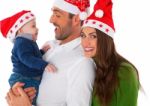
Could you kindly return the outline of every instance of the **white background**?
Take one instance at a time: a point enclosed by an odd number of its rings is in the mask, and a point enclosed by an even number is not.
[[[118,52],[128,59],[129,60],[136,66],[139,71],[140,80],[143,87],[145,91],[145,95],[142,90],[139,92],[138,105],[139,106],[148,106],[148,104],[150,104],[149,98],[150,94],[150,87],[148,82],[150,79],[149,69],[150,51],[150,46],[149,48],[150,43],[149,39],[148,39],[150,35],[149,28],[148,30],[150,23],[150,12],[147,10],[150,10],[149,0],[113,0],[114,4],[113,11],[113,16],[116,29],[116,33],[114,38]],[[51,9],[53,1],[54,0],[0,0],[0,20],[9,16],[10,16],[15,13],[24,9],[28,10],[32,10],[32,12],[36,15],[37,19],[37,25],[39,29],[39,36],[37,42],[40,48],[45,41],[54,39],[54,28],[52,24],[49,24],[49,18],[51,14]],[[12,44],[8,39],[5,39],[0,33],[0,105],[3,106],[7,106],[5,99],[6,92],[8,91],[9,87],[8,83],[8,79],[12,69],[12,66],[10,58],[11,54]],[[91,0],[91,8],[92,8],[96,0]]]

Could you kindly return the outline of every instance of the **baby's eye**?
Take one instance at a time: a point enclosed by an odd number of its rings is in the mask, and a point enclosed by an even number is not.
[[[36,25],[32,25],[33,28],[37,26]]]

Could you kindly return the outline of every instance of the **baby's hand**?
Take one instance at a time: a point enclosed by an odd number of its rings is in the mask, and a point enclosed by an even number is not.
[[[56,72],[56,70],[57,70],[55,66],[51,64],[48,64],[45,68],[46,71],[51,72]]]
[[[52,47],[48,44],[44,44],[42,48],[43,51],[45,52],[49,51],[47,50],[50,49]]]

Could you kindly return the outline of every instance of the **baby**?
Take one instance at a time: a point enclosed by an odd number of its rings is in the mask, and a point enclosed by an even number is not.
[[[10,39],[14,44],[12,51],[12,55],[11,58],[13,65],[13,72],[10,77],[9,79],[9,83],[11,87],[17,82],[21,82],[25,83],[24,88],[29,87],[35,87],[35,88],[37,92],[36,96],[33,101],[32,104],[35,105],[36,103],[36,99],[38,92],[38,90],[42,75],[44,70],[46,70],[52,72],[56,71],[56,67],[43,60],[42,59],[42,55],[47,51],[49,47],[47,46],[43,47],[42,51],[41,49],[40,51],[36,42],[38,33],[38,28],[36,27],[35,16],[29,11],[23,10],[23,11],[16,13],[16,14],[1,21],[0,22],[0,26],[1,32],[3,36]]]

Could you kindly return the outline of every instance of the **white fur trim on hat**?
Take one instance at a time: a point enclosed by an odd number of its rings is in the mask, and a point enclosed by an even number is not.
[[[80,11],[77,6],[74,5],[67,2],[63,0],[55,0],[55,3],[54,1],[53,7],[56,7],[60,9],[70,13],[75,14],[75,15],[80,13]]]
[[[20,17],[10,29],[8,32],[7,36],[13,43],[15,38],[16,37],[16,33],[22,26],[28,22],[33,19],[35,19],[34,15],[30,12],[29,12],[27,13],[26,13]],[[27,20],[26,17],[29,17]],[[22,22],[20,21],[23,20]]]
[[[114,33],[115,33],[113,29],[111,27],[104,23],[96,20],[85,20],[83,24],[82,28],[87,27],[92,27],[97,29],[105,33],[111,37],[113,38]]]
[[[95,16],[99,18],[102,18],[104,14],[103,10],[100,9],[95,12]]]
[[[86,12],[81,12],[79,15],[79,16],[81,20],[85,20],[87,17],[88,16]]]

